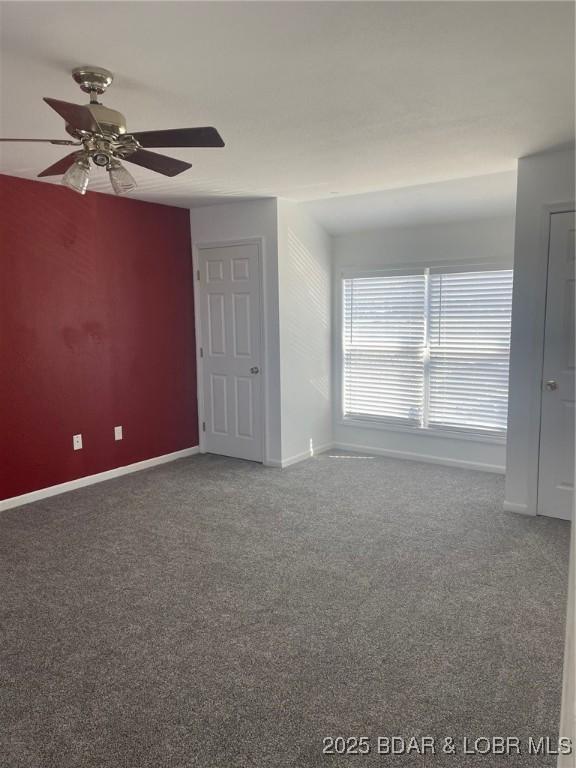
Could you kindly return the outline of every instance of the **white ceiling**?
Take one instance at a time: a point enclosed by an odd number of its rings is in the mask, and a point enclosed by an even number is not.
[[[87,101],[68,74],[73,66],[90,63],[111,68],[117,77],[104,102],[124,112],[133,131],[214,124],[227,142],[226,149],[166,150],[195,164],[192,170],[172,180],[131,165],[140,186],[133,197],[183,206],[196,205],[231,196],[243,198],[279,196],[300,200],[352,195],[514,170],[517,157],[570,141],[573,135],[574,95],[574,4],[567,2],[216,2],[11,2],[1,4],[1,57],[0,136],[65,138],[62,120],[40,100],[44,95],[80,103]],[[0,172],[32,178],[67,150],[49,145],[9,144],[0,147]],[[90,188],[109,192],[105,175],[99,175]]]
[[[349,232],[382,228],[411,226],[501,216],[514,216],[515,211],[517,174],[515,170],[481,176],[369,193],[311,201],[303,204],[310,214],[325,227],[328,232],[335,235]]]

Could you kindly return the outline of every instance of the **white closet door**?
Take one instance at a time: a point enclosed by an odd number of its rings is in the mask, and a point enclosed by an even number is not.
[[[574,316],[575,306],[575,212],[552,213],[550,232],[544,355],[538,498],[538,514],[567,519],[571,519],[574,500],[574,483],[575,381],[574,376],[575,354]]]
[[[256,461],[263,461],[261,346],[260,306],[261,300],[259,249],[256,244],[240,244],[199,249],[201,341],[203,372],[204,421],[205,447],[208,452]]]

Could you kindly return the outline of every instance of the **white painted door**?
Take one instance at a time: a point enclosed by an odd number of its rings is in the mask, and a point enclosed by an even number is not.
[[[261,345],[261,313],[260,256],[258,244],[238,244],[219,247],[200,248],[199,253],[199,287],[201,331],[201,355],[203,370],[204,430],[204,445],[207,452],[256,461],[263,461]]]
[[[575,365],[574,332],[575,290],[575,212],[551,213],[544,353],[538,496],[538,514],[571,520],[574,500]]]

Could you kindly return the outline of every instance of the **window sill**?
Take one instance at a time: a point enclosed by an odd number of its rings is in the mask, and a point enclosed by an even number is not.
[[[506,437],[473,433],[430,428],[425,429],[406,425],[395,424],[391,422],[375,420],[340,417],[337,422],[339,425],[364,429],[374,429],[382,431],[388,431],[405,433],[420,437],[429,437],[461,440],[500,445],[506,445]]]

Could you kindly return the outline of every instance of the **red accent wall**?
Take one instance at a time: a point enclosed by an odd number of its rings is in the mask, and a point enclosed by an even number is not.
[[[187,210],[93,193],[82,196],[59,186],[0,175],[0,499],[6,498],[189,447],[198,445],[193,294],[189,214]],[[82,433],[84,450],[72,450],[72,435]],[[114,441],[113,427],[123,425],[124,440]]]

